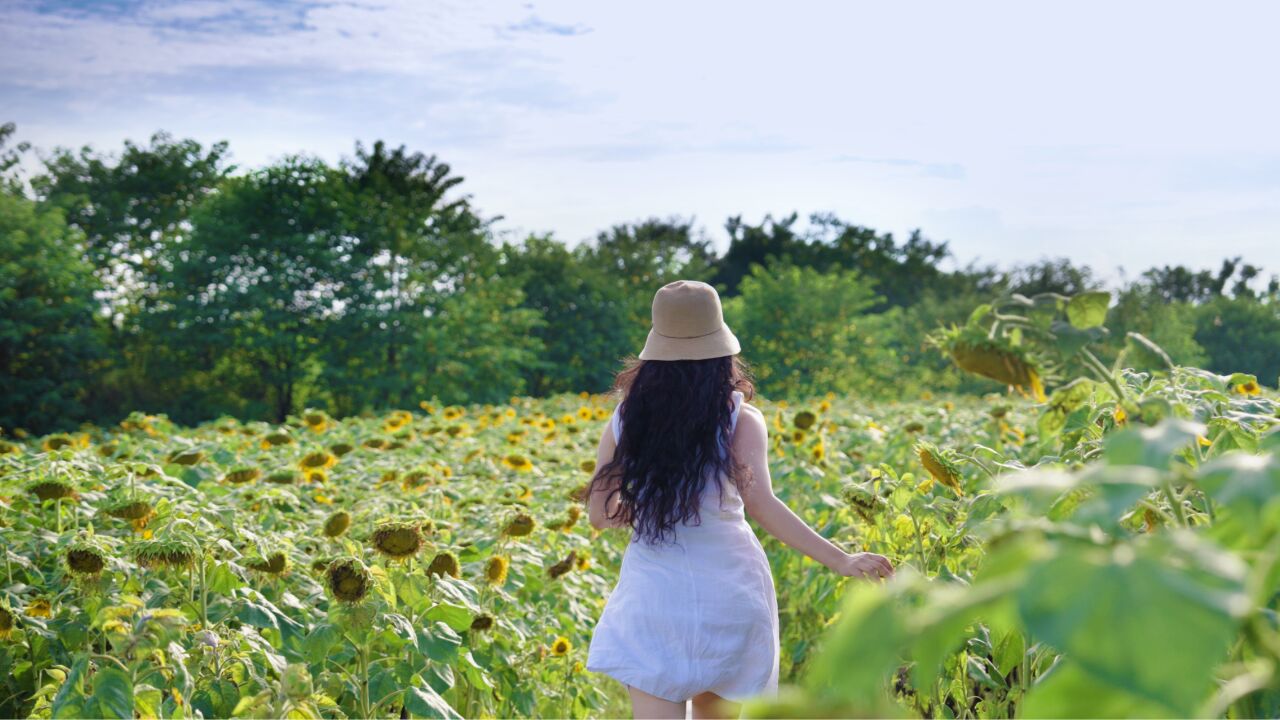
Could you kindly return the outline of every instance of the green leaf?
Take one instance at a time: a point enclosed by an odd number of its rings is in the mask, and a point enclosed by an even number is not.
[[[134,688],[133,692],[135,712],[139,715],[141,720],[153,720],[160,717],[164,698],[163,692],[159,689],[147,684],[140,684]]]
[[[1169,419],[1152,428],[1128,429],[1111,434],[1105,442],[1104,451],[1107,463],[1111,465],[1143,465],[1162,470],[1167,468],[1176,453],[1193,442],[1207,430],[1203,424],[1179,419]]]
[[[469,629],[473,619],[473,614],[467,608],[447,603],[440,603],[430,609],[425,616],[428,620],[443,622],[454,630],[459,632]]]
[[[1172,531],[1147,542],[1110,547],[1068,546],[1032,571],[1018,596],[1018,610],[1031,635],[1063,651],[1086,675],[1162,705],[1175,715],[1192,716],[1213,690],[1216,667],[1226,660],[1226,652],[1237,629],[1239,614],[1249,606],[1244,590],[1244,563],[1188,533]],[[1109,710],[1101,699],[1097,707],[1074,707],[1083,716],[1097,716]]]
[[[1068,659],[1061,660],[1031,688],[1019,709],[1019,718],[1132,718],[1177,716],[1181,714],[1166,705],[1136,696],[1083,671]]]
[[[1066,308],[1066,314],[1072,326],[1081,329],[1091,328],[1102,325],[1105,320],[1111,297],[1110,293],[1106,291],[1095,291],[1077,294],[1068,301]]]
[[[84,692],[84,681],[89,662],[88,657],[82,656],[74,661],[66,678],[55,696],[51,705],[51,713],[54,718],[72,718],[84,716],[85,697]]]
[[[1255,455],[1239,452],[1232,452],[1205,463],[1198,471],[1198,484],[1215,502],[1251,511],[1260,508],[1280,495],[1280,464],[1273,455]]]
[[[445,699],[429,686],[414,686],[405,691],[404,708],[415,717],[430,718],[457,718],[461,717]]]
[[[804,681],[808,688],[833,695],[838,699],[865,706],[882,692],[883,681],[898,665],[901,648],[906,636],[897,608],[899,600],[880,585],[850,584],[840,618],[824,641],[822,651],[813,661]]]
[[[132,719],[134,710],[133,695],[133,682],[130,674],[112,664],[98,668],[94,676],[92,699],[100,716]]]

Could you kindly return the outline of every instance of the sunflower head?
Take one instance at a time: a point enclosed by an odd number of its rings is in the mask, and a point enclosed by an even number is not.
[[[135,497],[123,499],[103,509],[106,514],[117,519],[126,520],[135,522],[144,521],[152,515],[154,510],[152,505],[149,501]]]
[[[551,655],[558,657],[562,657],[568,654],[572,649],[572,645],[568,639],[562,635],[556,638],[551,647]]]
[[[325,537],[332,538],[336,538],[344,534],[351,525],[352,518],[349,512],[342,510],[336,512],[329,516],[324,525],[323,530]]]
[[[57,434],[46,437],[41,444],[42,451],[50,452],[60,450],[74,446],[75,440],[67,434]]]
[[[239,468],[228,473],[224,477],[224,481],[231,484],[244,484],[255,480],[261,475],[261,471],[256,468]]]
[[[343,558],[332,561],[325,572],[325,583],[329,592],[335,599],[347,603],[358,603],[366,597],[372,585],[373,579],[368,567],[360,560],[356,558]]]
[[[41,501],[60,500],[72,498],[77,494],[74,486],[69,482],[61,478],[48,477],[37,481],[28,485],[26,489],[30,493],[34,495]]]
[[[193,544],[183,539],[166,539],[140,542],[134,549],[134,557],[140,566],[152,568],[182,568],[190,566],[195,560],[197,556],[197,549]]]
[[[552,579],[557,579],[566,574],[575,567],[577,560],[577,555],[576,551],[572,551],[565,558],[549,567],[547,571],[548,576]]]
[[[793,419],[793,423],[795,427],[801,430],[807,430],[815,425],[817,418],[814,412],[807,410],[802,410],[797,412]]]
[[[1030,391],[1037,401],[1042,402],[1046,400],[1039,370],[1023,348],[994,341],[980,334],[973,334],[960,331],[946,341],[946,349],[958,366],[969,372],[1019,389],[1024,392]]]
[[[370,537],[370,541],[375,550],[389,558],[396,559],[408,558],[419,551],[423,543],[423,537],[418,525],[412,523],[390,522],[379,525]]]
[[[922,465],[933,479],[940,483],[949,487],[958,494],[963,494],[960,485],[961,475],[959,462],[955,459],[952,453],[940,449],[931,443],[922,441],[916,444],[916,453]]]
[[[501,555],[494,555],[487,560],[485,568],[485,578],[488,583],[492,585],[499,586],[504,585],[507,579],[510,564],[510,560],[507,556]]]
[[[531,534],[535,526],[535,522],[532,516],[522,512],[516,515],[506,526],[502,531],[505,536],[516,537],[527,536]]]
[[[21,446],[11,442],[3,440],[0,440],[0,455],[17,454],[21,452]]]
[[[533,466],[530,460],[525,456],[518,454],[511,454],[504,457],[502,461],[505,466],[517,472],[527,472],[532,470]]]
[[[104,570],[107,564],[107,558],[102,549],[91,543],[81,541],[69,546],[64,558],[67,569],[74,574],[81,576],[97,576]]]
[[[304,472],[314,470],[322,470],[330,468],[337,464],[338,460],[336,456],[327,451],[316,451],[306,455],[299,461],[299,466]]]
[[[286,430],[281,430],[276,432],[270,433],[263,437],[263,444],[268,447],[272,447],[290,444],[294,441],[292,437]]]
[[[272,575],[279,575],[283,574],[290,568],[291,564],[290,560],[287,554],[281,551],[275,551],[261,558],[249,562],[245,565],[250,569],[262,573]]]
[[[458,557],[454,553],[446,551],[438,553],[432,560],[427,570],[428,575],[433,576],[437,576],[448,575],[455,578],[460,577],[460,565]]]
[[[482,614],[475,617],[472,622],[470,628],[473,631],[481,632],[490,630],[494,624],[494,620],[493,616],[486,614]]]
[[[0,638],[5,638],[9,636],[15,627],[16,621],[14,614],[7,606],[0,604]]]

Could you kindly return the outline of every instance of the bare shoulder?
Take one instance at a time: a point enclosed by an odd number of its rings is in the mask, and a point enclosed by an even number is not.
[[[767,433],[767,423],[763,414],[759,409],[748,403],[743,403],[739,414],[738,427],[748,431],[744,433],[738,433],[739,436],[757,436]]]

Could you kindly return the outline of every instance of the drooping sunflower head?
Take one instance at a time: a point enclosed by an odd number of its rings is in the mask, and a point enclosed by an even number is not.
[[[348,454],[354,450],[354,446],[349,443],[341,442],[329,446],[329,451],[339,458]]]
[[[106,514],[117,519],[126,520],[136,522],[145,520],[153,514],[154,508],[149,501],[135,497],[126,497],[104,508]]]
[[[940,483],[949,487],[958,494],[962,494],[960,483],[962,477],[959,463],[951,452],[942,450],[927,441],[919,441],[916,446],[916,453],[922,465],[933,479]]]
[[[452,552],[445,551],[437,554],[432,560],[427,570],[428,575],[433,576],[437,576],[448,575],[455,578],[460,577],[460,565],[458,557]]]
[[[366,597],[372,585],[373,579],[368,567],[360,560],[356,558],[341,558],[330,563],[326,571],[326,587],[331,595],[337,600],[347,603],[358,603]]]
[[[505,536],[516,537],[527,536],[531,534],[535,526],[535,522],[532,516],[522,512],[516,515],[504,528],[502,532]]]
[[[482,632],[490,630],[494,625],[494,619],[492,615],[486,614],[482,614],[475,617],[472,622],[470,628],[473,631]]]
[[[68,499],[76,496],[76,489],[70,482],[62,478],[54,477],[47,477],[29,484],[26,488],[28,492],[34,495],[41,501],[50,501]]]
[[[16,624],[16,620],[14,615],[10,608],[0,603],[0,639],[8,637],[12,632]]]
[[[81,576],[97,576],[104,570],[107,564],[107,557],[104,551],[94,544],[83,541],[78,541],[69,547],[64,557],[66,567],[71,573]]]
[[[329,538],[337,538],[344,534],[351,525],[352,518],[349,512],[341,510],[330,515],[326,521],[323,528],[323,534]]]
[[[155,568],[184,568],[191,565],[196,559],[198,552],[196,546],[184,539],[176,538],[174,539],[159,539],[144,541],[137,544],[134,549],[134,558],[141,567]]]
[[[1032,394],[1036,400],[1042,402],[1046,400],[1040,371],[1024,348],[990,339],[979,333],[956,331],[942,341],[947,351],[961,369]]]
[[[253,571],[271,575],[281,575],[288,571],[291,565],[290,557],[284,551],[275,551],[268,554],[264,557],[258,558],[247,563],[246,566]]]
[[[795,427],[801,430],[807,430],[813,427],[816,422],[817,418],[814,412],[807,410],[802,410],[797,412],[793,419],[793,423]]]
[[[228,473],[224,477],[224,481],[231,484],[243,484],[251,482],[257,479],[261,476],[261,472],[258,468],[246,467],[236,469]]]
[[[370,541],[375,550],[389,558],[396,559],[407,558],[417,553],[422,547],[424,540],[418,524],[394,521],[380,524],[370,537]]]
[[[549,567],[547,571],[548,576],[552,579],[557,579],[566,574],[575,567],[577,559],[577,555],[576,551],[571,551],[568,556]]]
[[[494,555],[487,560],[485,568],[485,579],[490,585],[500,586],[505,584],[508,575],[510,560],[507,556],[501,555]]]

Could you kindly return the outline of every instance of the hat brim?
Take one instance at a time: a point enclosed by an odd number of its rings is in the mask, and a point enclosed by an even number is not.
[[[651,328],[644,347],[638,356],[639,360],[658,360],[662,361],[685,360],[700,360],[735,355],[741,350],[739,341],[726,324],[709,334],[691,338],[664,337]]]

